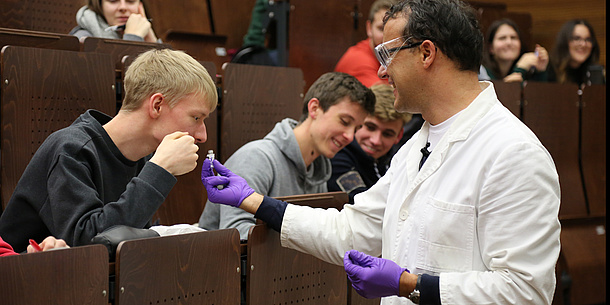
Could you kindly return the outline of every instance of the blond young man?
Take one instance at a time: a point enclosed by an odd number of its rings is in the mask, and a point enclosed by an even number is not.
[[[124,83],[125,97],[122,107],[114,118],[95,110],[88,110],[69,126],[50,135],[36,152],[21,178],[0,220],[0,236],[19,252],[25,251],[28,239],[40,240],[50,235],[63,239],[71,246],[88,244],[93,236],[114,225],[124,225],[140,228],[148,227],[151,218],[175,184],[177,176],[190,172],[196,167],[198,145],[207,140],[206,128],[203,121],[217,106],[217,93],[214,83],[205,68],[184,52],[169,50],[151,50],[140,55],[127,70]]]
[[[355,195],[366,190],[376,183],[387,171],[393,154],[391,150],[402,139],[404,131],[403,126],[412,119],[412,115],[408,113],[400,113],[394,109],[394,101],[393,88],[386,84],[378,84],[371,87],[376,99],[374,114],[367,116],[362,127],[355,134],[355,139],[331,159],[332,169],[332,175],[328,183],[328,191],[343,191],[348,193],[351,204]]]

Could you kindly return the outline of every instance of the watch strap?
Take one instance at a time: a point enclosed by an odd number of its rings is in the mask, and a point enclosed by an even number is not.
[[[408,298],[415,304],[420,304],[420,300],[421,296],[420,292],[421,282],[422,277],[421,274],[418,274],[418,276],[415,288],[409,295]]]

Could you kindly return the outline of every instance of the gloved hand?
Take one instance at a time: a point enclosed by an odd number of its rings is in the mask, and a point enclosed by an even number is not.
[[[344,258],[344,267],[349,279],[352,283],[352,287],[362,296],[366,298],[375,298],[395,295],[399,295],[399,281],[402,273],[409,270],[401,267],[391,260],[370,256],[356,250],[350,250],[345,253]]]
[[[225,167],[217,160],[210,161],[209,159],[205,159],[202,166],[201,180],[206,189],[208,194],[208,198],[211,202],[224,204],[236,207],[240,206],[244,199],[254,193],[254,189],[250,188],[245,179],[235,174]],[[216,171],[222,176],[215,176],[211,166],[213,164]],[[222,189],[216,187],[220,185],[224,185]]]

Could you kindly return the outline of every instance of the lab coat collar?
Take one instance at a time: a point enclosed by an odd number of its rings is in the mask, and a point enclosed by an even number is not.
[[[433,174],[441,165],[449,148],[453,143],[466,140],[474,127],[480,120],[498,101],[492,82],[482,81],[479,84],[483,90],[462,112],[456,119],[446,133],[440,140],[436,147],[432,151],[422,168],[419,171],[419,165],[422,155],[420,149],[424,147],[427,142],[430,125],[428,122],[424,122],[417,138],[411,148],[407,156],[407,172],[409,181],[413,181],[407,192],[407,196],[420,184]]]

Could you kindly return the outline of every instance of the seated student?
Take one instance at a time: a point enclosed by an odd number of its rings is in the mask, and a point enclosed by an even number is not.
[[[399,113],[394,108],[395,97],[391,85],[378,84],[371,87],[376,99],[374,115],[367,116],[363,125],[355,134],[355,140],[339,152],[331,159],[332,169],[332,175],[328,183],[328,191],[343,191],[348,193],[350,202],[353,203],[353,197],[357,194],[366,190],[376,183],[385,173],[389,166],[392,156],[390,152],[394,145],[398,144],[403,135],[403,125],[410,121],[412,115],[407,113]]]
[[[135,41],[156,42],[161,42],[156,36],[150,22],[146,16],[143,4],[140,0],[87,0],[87,5],[80,8],[76,15],[77,26],[71,30],[69,34],[76,36],[80,39],[84,37],[93,37],[119,39]],[[112,30],[111,26],[123,26]]]
[[[182,51],[166,50],[149,50],[138,56],[128,69],[125,76],[125,97],[119,113],[113,118],[95,110],[89,110],[76,119],[72,125],[51,134],[38,149],[25,170],[0,220],[0,235],[19,252],[25,251],[29,237],[38,240],[50,235],[63,239],[71,246],[87,245],[95,235],[114,225],[124,225],[139,228],[145,228],[176,182],[175,177],[192,171],[196,167],[198,145],[194,144],[207,141],[206,127],[203,121],[217,106],[217,93],[215,85],[205,68],[197,61]]]
[[[291,118],[287,118],[276,124],[275,128],[262,139],[249,142],[236,151],[226,162],[226,166],[246,179],[255,191],[272,197],[327,192],[327,182],[331,175],[331,164],[329,159],[352,141],[356,131],[362,124],[366,116],[374,111],[375,95],[354,77],[344,73],[331,72],[323,75],[314,82],[305,95],[302,115],[299,122]],[[238,208],[212,203],[208,200],[199,221],[199,227],[209,230],[231,228],[237,228],[242,239],[247,239],[249,228],[255,224],[255,216]]]
[[[574,19],[565,23],[558,33],[555,45],[552,52],[551,62],[552,64],[549,70],[549,81],[554,81],[560,83],[575,83],[580,85],[601,84],[605,84],[605,70],[598,62],[600,54],[600,48],[592,25],[587,21],[583,19]]]
[[[275,44],[272,40],[269,25],[265,25],[265,21],[269,19],[268,0],[256,0],[252,12],[249,26],[247,32],[243,38],[243,44],[239,50],[235,50],[235,54],[231,60],[232,63],[239,63],[255,65],[276,66],[284,64],[278,62],[278,51],[269,47]]]
[[[547,72],[547,67],[549,60],[548,51],[543,47],[537,44],[534,52],[526,52],[527,49],[522,37],[519,29],[515,22],[509,19],[501,19],[493,22],[488,29],[485,42],[486,46],[484,50],[483,59],[483,66],[489,79],[493,80],[498,79],[507,82],[521,82],[525,80],[542,81],[546,81],[548,77]],[[480,77],[480,79],[487,79],[487,77]]]
[[[68,247],[64,240],[60,239],[55,239],[52,235],[43,240],[39,245],[42,251],[58,248]],[[14,252],[13,248],[0,237],[0,257],[14,255],[18,255],[19,253]],[[35,249],[31,244],[27,248],[27,253],[39,252],[41,250]]]
[[[359,42],[355,45],[349,48],[340,59],[335,67],[335,71],[347,73],[354,76],[367,87],[369,87],[377,83],[388,83],[387,79],[381,79],[377,74],[380,65],[374,53],[374,48],[379,44],[383,42],[383,17],[395,1],[391,0],[377,0],[371,6],[366,24],[366,32],[368,38]]]

